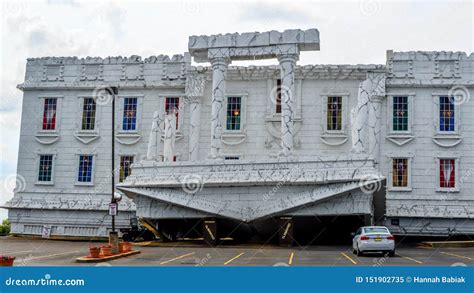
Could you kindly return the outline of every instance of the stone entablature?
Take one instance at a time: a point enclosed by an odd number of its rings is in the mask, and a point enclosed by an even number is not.
[[[43,197],[39,198],[32,195],[24,195],[16,196],[7,203],[5,207],[18,209],[23,208],[30,209],[53,210],[107,210],[110,203],[110,199],[100,198],[102,199],[92,198],[87,198],[87,197],[79,199],[66,195],[58,194],[54,195],[51,195],[47,197]],[[130,199],[126,198],[120,202],[120,211],[135,211],[135,204]]]
[[[106,84],[110,86],[133,87],[143,87],[144,85],[152,87],[182,87],[186,78],[186,73],[190,66],[190,58],[188,53],[181,55],[175,55],[171,58],[165,55],[153,56],[143,59],[139,56],[123,57],[109,57],[105,58],[93,57],[82,58],[74,57],[55,57],[29,58],[27,62],[27,68],[25,78],[25,82],[18,86],[20,89],[25,90],[36,88],[65,88],[69,87],[82,88],[93,88],[99,85]]]
[[[297,162],[287,162],[276,159],[271,159],[256,161],[244,161],[232,162],[226,161],[221,165],[211,161],[191,162],[179,162],[167,163],[152,161],[141,161],[133,165],[133,174],[127,178],[125,182],[118,185],[122,187],[144,186],[151,187],[180,187],[191,180],[197,180],[199,185],[212,186],[234,186],[265,185],[283,182],[289,185],[312,184],[322,184],[353,181],[380,180],[384,177],[375,169],[373,159],[365,155],[358,155],[354,154],[337,157],[326,156]]]
[[[276,31],[244,33],[224,34],[205,36],[190,36],[188,46],[189,52],[195,57],[195,61],[200,62],[205,62],[215,58],[229,58],[234,60],[247,59],[251,56],[257,59],[270,58],[274,58],[278,55],[287,54],[294,54],[298,55],[300,51],[319,50],[319,31],[315,29],[304,30],[296,29],[280,32]]]
[[[438,86],[461,85],[471,86],[474,85],[474,53],[469,55],[464,52],[433,52],[425,51],[399,52],[387,51],[387,84],[393,86]]]

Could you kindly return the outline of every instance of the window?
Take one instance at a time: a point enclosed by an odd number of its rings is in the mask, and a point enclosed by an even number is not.
[[[439,96],[439,123],[440,131],[442,132],[455,131],[455,107],[454,102],[452,97],[445,96],[441,96],[440,98]]]
[[[338,131],[342,130],[342,97],[338,96],[337,97],[331,96],[330,95],[327,99],[327,130],[330,131]]]
[[[281,99],[282,95],[281,91],[282,83],[281,79],[277,79],[277,89],[276,104],[275,113],[277,114],[281,114]]]
[[[53,159],[53,155],[40,155],[39,167],[38,174],[38,181],[41,182],[51,182],[52,180],[52,175]]]
[[[408,131],[408,97],[406,96],[394,96],[393,99],[393,122],[392,120],[393,131]]]
[[[240,130],[241,128],[241,101],[242,103],[241,97],[228,97],[227,104],[227,113],[226,130]]]
[[[56,128],[56,124],[57,104],[57,98],[47,98],[45,99],[44,100],[44,105],[43,118],[42,129],[45,130],[55,130]]]
[[[439,169],[440,173],[439,176],[440,188],[455,188],[455,176],[456,170],[455,166],[456,160],[454,159],[440,159],[439,162]]]
[[[96,103],[94,99],[92,98],[84,98],[83,106],[82,121],[82,130],[94,130],[95,128],[96,107]]]
[[[395,187],[408,187],[408,159],[406,158],[394,158],[392,161],[392,186]]]
[[[178,129],[179,123],[179,97],[166,97],[165,102],[165,111],[167,115],[174,112],[174,113],[176,117],[176,129]]]
[[[224,160],[238,160],[240,159],[239,156],[224,156]]]
[[[122,129],[125,131],[132,131],[136,130],[137,116],[137,98],[124,98],[123,118],[122,125]]]
[[[120,157],[120,167],[119,182],[123,182],[131,173],[131,164],[133,164],[134,157],[132,156],[125,155]]]
[[[88,183],[92,182],[92,176],[93,156],[91,155],[81,155],[80,154],[79,159],[78,181],[79,182],[84,182]]]

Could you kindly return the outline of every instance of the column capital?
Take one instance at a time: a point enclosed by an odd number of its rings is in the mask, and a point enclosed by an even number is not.
[[[227,66],[231,63],[231,59],[230,58],[222,57],[216,57],[210,59],[211,66],[214,70],[223,68],[227,68]]]
[[[295,64],[299,59],[299,55],[297,54],[281,54],[276,56],[280,64],[288,62],[294,63]]]

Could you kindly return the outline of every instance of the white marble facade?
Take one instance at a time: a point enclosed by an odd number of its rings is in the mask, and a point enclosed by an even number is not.
[[[245,222],[283,215],[297,216],[318,215],[368,215],[374,222],[385,223],[397,234],[431,234],[474,233],[474,198],[474,154],[471,147],[474,143],[474,104],[470,99],[474,85],[474,55],[457,52],[387,52],[387,64],[381,65],[298,65],[299,51],[316,51],[320,49],[319,31],[312,29],[189,37],[189,53],[173,56],[88,58],[64,57],[32,58],[27,60],[25,82],[18,86],[24,92],[18,173],[27,182],[6,205],[14,234],[40,234],[44,226],[52,227],[52,236],[106,236],[111,223],[107,211],[110,189],[111,104],[106,95],[96,100],[95,129],[84,131],[81,127],[85,98],[94,97],[105,87],[118,86],[119,92],[116,98],[116,166],[118,170],[121,156],[133,156],[132,174],[117,187],[128,196],[119,205],[118,227],[126,227],[130,217],[136,216],[157,219],[223,217]],[[440,132],[440,100],[442,96],[455,96],[453,130]],[[394,102],[395,97],[406,97],[407,126],[401,131],[393,131]],[[440,162],[444,160],[455,160],[455,187],[440,188]],[[51,130],[41,129],[46,98],[56,98],[56,126]],[[92,182],[77,182],[80,155],[93,155]],[[48,182],[38,181],[40,155],[52,155],[52,179]],[[123,130],[126,98],[136,98],[134,130]],[[407,163],[404,187],[394,186],[393,159],[402,159]],[[279,65],[238,67],[232,65],[232,61],[274,58]],[[239,97],[238,118],[238,127],[228,127],[229,103],[231,97]],[[376,218],[373,207],[374,193],[383,193],[385,206],[382,217]],[[335,129],[327,115],[335,96],[339,112]],[[178,116],[167,110],[169,98],[180,98],[174,101]],[[281,96],[279,107],[275,96]],[[121,174],[115,172],[117,183]]]

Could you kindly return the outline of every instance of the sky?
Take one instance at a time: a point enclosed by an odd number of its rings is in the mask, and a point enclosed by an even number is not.
[[[21,115],[22,93],[15,86],[24,80],[26,58],[49,56],[121,56],[140,55],[144,57],[163,54],[171,55],[186,52],[188,36],[224,33],[316,28],[320,31],[321,49],[317,52],[302,52],[298,64],[385,64],[386,50],[403,51],[423,50],[428,51],[463,51],[471,53],[474,47],[473,1],[392,1],[374,0],[332,1],[300,1],[282,2],[241,0],[232,2],[222,1],[207,2],[201,1],[114,1],[40,0],[36,1],[2,0],[0,8],[0,171],[0,206],[12,197],[15,180]],[[276,60],[258,61],[259,64],[276,64]],[[0,219],[6,217],[6,211],[0,208]]]

